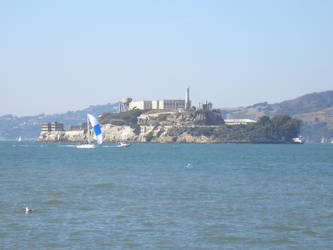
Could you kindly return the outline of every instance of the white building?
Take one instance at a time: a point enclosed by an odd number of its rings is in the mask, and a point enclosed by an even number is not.
[[[167,109],[185,109],[185,100],[159,100],[159,105],[158,109],[166,110]]]
[[[160,102],[159,100],[155,100],[153,101],[152,102],[152,109],[156,109],[154,110],[159,109],[160,109],[159,101]]]
[[[247,119],[224,119],[225,124],[228,125],[245,125],[251,123],[256,123],[256,121],[255,120]]]
[[[128,97],[123,99],[123,106],[127,105],[129,111],[135,109],[146,110],[152,109],[157,110],[176,110],[181,109],[186,110],[190,110],[191,106],[191,103],[189,95],[189,87],[188,89],[187,87],[186,92],[185,100],[180,100],[172,99],[164,100],[144,101],[145,100],[139,101],[132,101],[132,99]],[[126,108],[122,109],[122,110],[126,111]]]
[[[152,109],[152,101],[133,101],[129,103],[129,110],[138,109],[143,110],[147,110]]]
[[[185,100],[157,100],[153,101],[134,101],[129,103],[129,110],[137,109],[144,110],[154,109],[155,110],[163,110],[174,109],[172,110],[179,109],[185,109]]]

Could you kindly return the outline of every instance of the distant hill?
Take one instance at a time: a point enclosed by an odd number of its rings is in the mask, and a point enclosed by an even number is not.
[[[63,123],[67,127],[70,125],[76,125],[81,124],[86,121],[86,114],[90,113],[97,116],[106,112],[111,113],[117,112],[119,102],[112,104],[90,106],[86,109],[75,111],[69,111],[65,113],[61,114],[53,114],[51,115],[41,114],[34,116],[28,116],[20,117],[9,115],[0,116],[0,139],[4,140],[5,139],[9,140],[11,139],[15,139],[21,136],[23,140],[37,139],[40,133],[41,125],[44,122],[48,122],[55,121]]]
[[[303,124],[301,132],[306,138],[308,142],[319,142],[323,138],[328,140],[333,139],[333,91],[327,91],[323,92],[315,93],[305,95],[292,100],[289,100],[273,104],[269,104],[266,102],[260,103],[250,106],[231,110],[223,109],[221,110],[223,118],[246,118],[258,120],[262,116],[267,116],[272,117],[279,114],[283,114],[290,115],[303,121]]]
[[[314,93],[305,95],[295,99],[286,101],[273,105],[274,109],[275,107],[277,111],[277,113],[281,114],[296,115],[315,112],[320,111],[327,108],[333,107],[333,91],[324,91],[326,92]]]

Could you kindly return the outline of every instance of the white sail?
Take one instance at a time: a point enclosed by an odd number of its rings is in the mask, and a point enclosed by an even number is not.
[[[100,126],[98,121],[93,115],[89,114],[87,114],[89,120],[92,127],[93,127],[95,136],[97,143],[98,144],[102,144],[103,142],[103,138]]]
[[[103,139],[100,126],[97,119],[92,115],[91,114],[87,114],[87,138],[88,144],[82,144],[77,146],[77,148],[95,148],[95,144],[91,144],[90,136],[90,132],[89,123],[90,123],[94,131],[94,136],[98,144],[102,144],[103,140]]]

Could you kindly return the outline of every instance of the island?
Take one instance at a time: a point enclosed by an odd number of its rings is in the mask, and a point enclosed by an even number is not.
[[[293,138],[297,137],[300,131],[301,121],[286,115],[277,115],[271,118],[267,116],[263,116],[255,122],[238,122],[228,123],[223,119],[220,111],[212,109],[182,110],[146,110],[134,109],[132,110],[116,113],[104,113],[98,117],[103,135],[104,142],[157,143],[294,143]],[[42,130],[38,140],[44,142],[82,142],[86,141],[86,123],[82,123],[81,125],[71,126],[65,131],[64,129]]]

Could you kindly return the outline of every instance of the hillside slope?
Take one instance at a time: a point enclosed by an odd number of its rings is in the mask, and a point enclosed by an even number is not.
[[[261,117],[265,115],[271,117],[280,114],[284,114],[293,116],[302,120],[303,124],[301,132],[306,138],[308,142],[319,142],[322,138],[333,139],[333,91],[322,92],[309,94],[290,100],[284,101],[280,103],[270,104],[266,102],[260,103],[250,106],[233,110],[221,110],[223,117],[228,119],[235,118],[241,119],[242,118],[246,118],[258,120]]]
[[[48,122],[55,121],[59,122],[64,123],[65,127],[72,125],[80,124],[86,120],[86,114],[90,113],[97,116],[105,112],[109,112],[112,113],[117,111],[119,103],[113,103],[115,104],[97,105],[93,105],[81,110],[73,111],[69,111],[65,113],[61,114],[55,114],[49,115],[41,114],[34,116],[16,117],[18,116],[8,115],[0,116],[0,139],[15,139],[20,136],[24,139],[37,139],[40,133],[41,125],[44,122]]]

